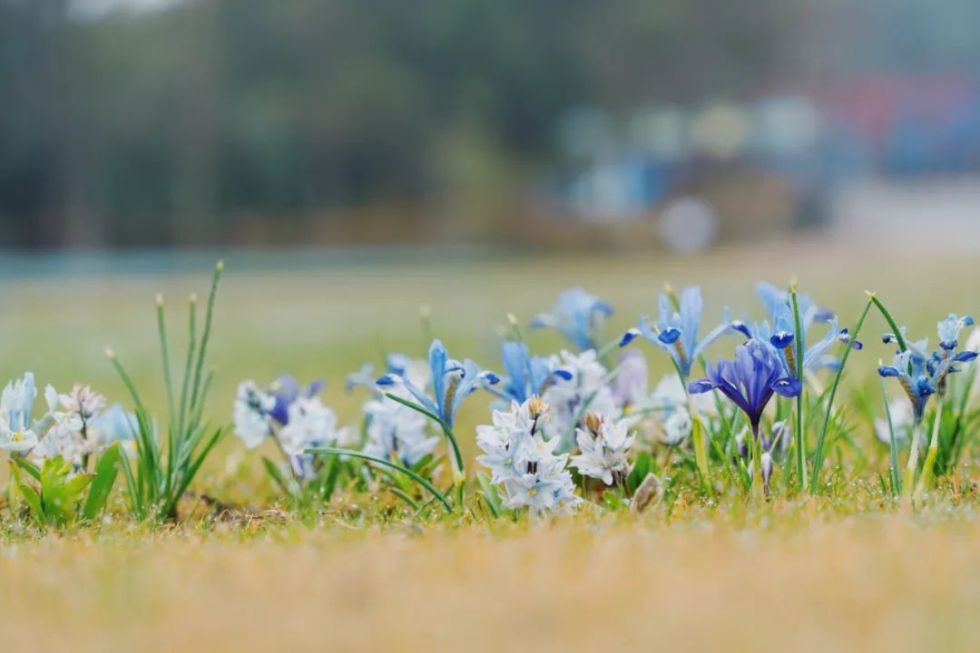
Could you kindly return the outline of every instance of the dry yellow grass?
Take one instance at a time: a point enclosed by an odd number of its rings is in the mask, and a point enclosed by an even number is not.
[[[32,544],[7,545],[0,560],[0,640],[3,651],[322,651],[683,650],[776,651],[980,651],[980,563],[977,558],[980,527],[971,514],[937,516],[937,523],[907,515],[821,519],[799,505],[776,517],[781,526],[741,528],[723,519],[665,525],[579,520],[512,527],[519,532],[489,532],[478,526],[422,532],[405,525],[383,533],[323,529],[247,538],[229,534],[107,535],[98,540],[51,538]]]

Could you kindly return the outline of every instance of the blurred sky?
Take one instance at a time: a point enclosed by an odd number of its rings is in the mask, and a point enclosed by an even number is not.
[[[980,220],[980,4],[972,0],[866,0],[625,0],[613,4],[579,0],[415,0],[0,0],[0,245],[8,248],[476,244],[558,249],[669,249],[694,252],[728,242],[826,235],[847,238],[894,236],[913,240],[927,228],[972,229]]]

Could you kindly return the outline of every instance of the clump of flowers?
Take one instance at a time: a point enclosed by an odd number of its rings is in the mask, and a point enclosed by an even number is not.
[[[550,418],[546,427],[548,436],[559,440],[559,450],[565,451],[573,447],[575,432],[588,412],[611,417],[619,412],[618,404],[609,383],[609,373],[598,359],[596,351],[591,349],[578,354],[562,351],[560,355],[560,367],[565,373],[557,378],[547,388],[541,398],[550,408]]]
[[[937,324],[940,348],[930,353],[928,349],[928,339],[908,342],[904,327],[896,333],[886,334],[883,339],[884,344],[895,344],[899,346],[890,365],[880,364],[878,370],[880,377],[897,379],[912,408],[912,433],[910,453],[906,467],[904,487],[907,493],[911,493],[918,471],[918,461],[923,419],[930,396],[938,395],[934,426],[929,441],[929,448],[916,489],[917,496],[925,491],[931,482],[939,452],[941,420],[950,375],[959,372],[963,365],[973,362],[978,356],[977,352],[969,350],[959,351],[959,334],[962,329],[974,324],[973,317],[951,314]]]
[[[441,341],[437,339],[431,343],[428,357],[430,374],[429,381],[431,389],[425,386],[420,387],[407,370],[401,372],[390,371],[379,378],[376,384],[387,397],[404,405],[435,421],[449,441],[452,450],[454,470],[457,476],[463,476],[465,465],[454,431],[454,424],[457,413],[464,400],[482,388],[496,385],[500,380],[496,374],[481,369],[474,361],[467,359],[460,361],[450,358],[447,350]]]
[[[630,423],[624,419],[613,423],[597,413],[589,413],[584,421],[585,428],[578,428],[576,438],[580,453],[571,458],[571,464],[584,476],[600,480],[607,486],[623,485],[630,468],[630,457],[636,437],[630,434]]]
[[[266,389],[259,388],[254,381],[244,381],[239,386],[233,410],[235,433],[249,449],[256,448],[267,439],[273,440],[283,454],[292,477],[299,486],[315,478],[321,469],[315,455],[307,452],[311,448],[329,446],[342,446],[351,440],[350,429],[338,427],[337,417],[333,410],[323,404],[318,396],[323,382],[314,381],[302,389],[293,377],[284,375]]]
[[[569,455],[556,453],[558,439],[545,437],[544,427],[548,417],[548,405],[539,398],[533,397],[522,404],[513,402],[507,410],[494,410],[491,425],[480,425],[477,430],[477,443],[483,454],[477,460],[491,471],[491,482],[503,488],[505,508],[513,509],[526,508],[537,514],[568,511],[581,501],[574,493],[574,484],[568,467]]]

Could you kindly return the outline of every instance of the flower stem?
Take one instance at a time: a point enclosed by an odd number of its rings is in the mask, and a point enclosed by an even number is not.
[[[806,492],[808,488],[806,462],[806,442],[804,430],[804,382],[803,365],[805,345],[797,293],[795,284],[791,284],[789,289],[794,315],[795,327],[796,367],[797,377],[801,387],[800,392],[796,399],[797,406],[796,415],[796,423],[794,431],[797,467],[797,472],[801,492]]]
[[[819,479],[824,457],[824,450],[834,402],[841,379],[848,360],[853,349],[853,345],[847,345],[833,382],[828,400],[822,428],[818,438],[814,454],[812,477],[810,488],[811,495],[819,490]],[[869,294],[869,299],[858,320],[853,330],[850,334],[852,342],[857,340],[871,307],[877,300],[873,294]]]
[[[944,397],[940,394],[938,401],[931,437],[926,459],[924,463],[923,470],[915,490],[914,497],[916,501],[920,500],[923,494],[930,489],[934,474],[934,467],[938,453],[939,435],[944,404]]]
[[[914,425],[912,433],[912,439],[910,452],[906,467],[906,472],[903,484],[903,495],[910,499],[914,487],[919,455],[919,441],[921,437],[922,422],[919,418]]]

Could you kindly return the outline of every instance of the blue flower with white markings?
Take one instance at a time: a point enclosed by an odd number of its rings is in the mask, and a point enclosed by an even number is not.
[[[927,345],[926,339],[915,343],[910,343],[910,347],[906,350],[897,352],[892,361],[891,365],[879,365],[878,372],[881,377],[897,379],[910,401],[913,408],[914,423],[918,424],[922,420],[927,402],[930,396],[936,393],[937,389],[929,373],[927,365],[927,357],[924,352]],[[893,336],[886,336],[885,341],[891,343]]]
[[[447,427],[451,428],[458,410],[463,401],[478,390],[498,383],[500,379],[495,373],[481,370],[474,361],[467,359],[462,362],[449,358],[447,350],[441,341],[437,339],[431,343],[428,357],[431,374],[431,384],[432,396],[428,395],[425,388],[420,387],[405,374],[390,372],[377,379],[377,385],[383,388],[404,387],[425,410],[434,415]]]
[[[597,342],[604,320],[613,313],[613,307],[609,303],[579,287],[562,292],[556,304],[550,313],[539,314],[530,323],[531,329],[544,328],[557,329],[572,343],[582,351],[599,348]]]
[[[772,321],[749,325],[742,320],[732,321],[731,327],[751,339],[770,344],[774,348],[788,376],[798,376],[796,320],[790,293],[783,291],[768,283],[762,282],[757,285],[757,292]],[[806,295],[797,293],[797,305],[799,310],[803,347],[802,370],[813,371],[826,368],[835,369],[839,364],[839,358],[828,353],[832,347],[840,343],[858,350],[864,349],[862,343],[851,338],[848,328],[839,329],[838,318],[831,312],[820,308]],[[828,331],[818,340],[810,345],[809,334],[811,328],[818,323],[828,323]]]
[[[541,396],[551,384],[558,380],[572,380],[572,373],[558,366],[557,360],[553,357],[549,358],[530,355],[526,343],[506,339],[502,344],[502,361],[505,377],[496,394],[508,400],[522,404],[533,396]]]
[[[912,404],[915,422],[921,421],[929,397],[933,394],[945,395],[949,375],[960,371],[960,365],[972,362],[979,356],[975,351],[966,350],[957,352],[959,345],[959,334],[961,330],[974,324],[973,317],[951,314],[936,325],[939,338],[939,349],[928,354],[928,341],[924,339],[916,342],[907,342],[907,350],[898,350],[891,365],[880,365],[878,371],[882,377],[898,379],[902,387]],[[886,334],[882,340],[887,344],[899,343],[899,338],[893,334]],[[903,326],[901,336],[904,341],[905,330]]]
[[[655,325],[650,324],[649,319],[645,316],[640,319],[638,326],[626,332],[620,340],[620,346],[624,347],[640,336],[662,349],[671,357],[681,376],[685,379],[689,377],[693,365],[710,345],[731,329],[727,318],[703,337],[699,337],[703,308],[703,302],[700,290],[697,286],[684,289],[675,307],[671,298],[665,293],[659,295],[659,318]]]

